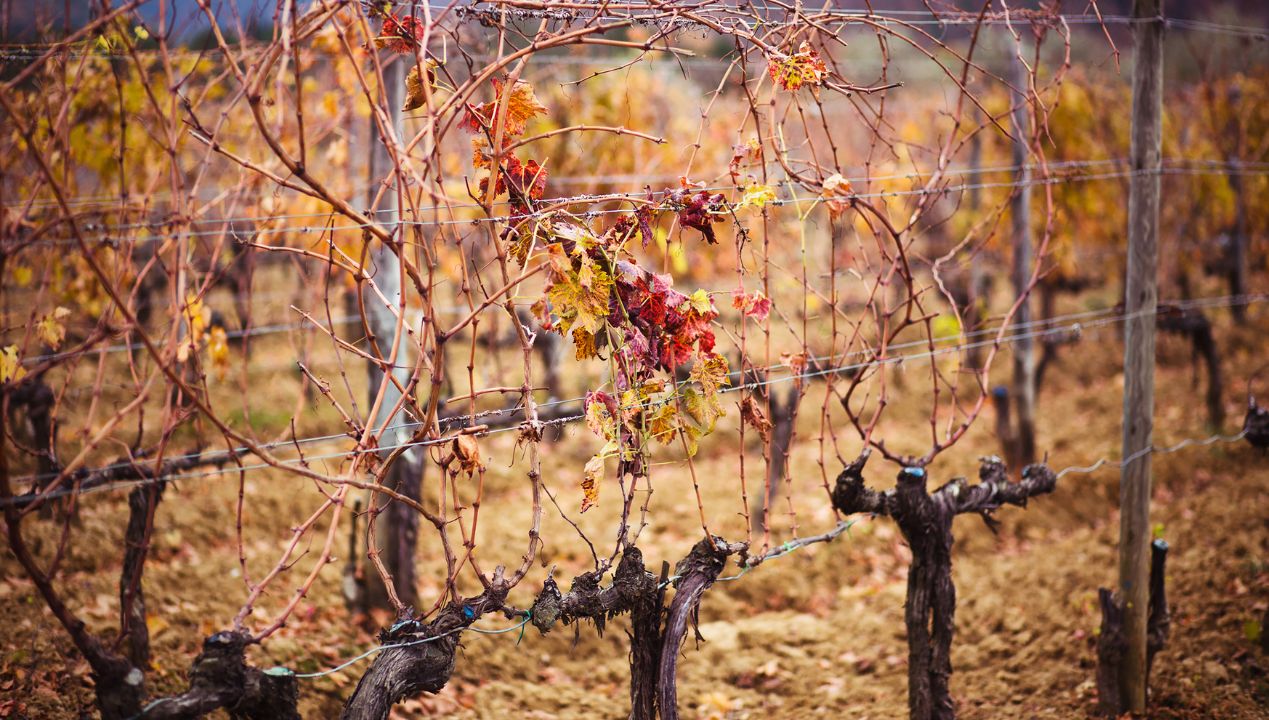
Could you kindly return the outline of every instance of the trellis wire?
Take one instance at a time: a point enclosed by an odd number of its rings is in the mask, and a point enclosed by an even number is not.
[[[1113,313],[1116,308],[1108,307],[1005,325],[983,328],[944,338],[934,338],[932,342],[942,345],[950,342],[954,339],[979,337],[996,334],[1003,330],[1031,329],[1066,321],[1086,321]],[[1221,296],[1162,302],[1155,314],[1173,309],[1184,310],[1252,304],[1269,299],[1269,295]],[[263,450],[349,439],[347,432],[327,435],[274,441],[256,446]],[[445,427],[462,422],[469,422],[494,416],[521,412],[522,408],[498,408],[438,420],[438,424]],[[544,401],[535,405],[539,410],[581,402],[584,396]],[[885,350],[901,350],[928,345],[932,340],[922,339],[888,345]],[[46,473],[41,475],[29,475],[16,478],[17,482],[35,482],[57,478],[60,473]],[[879,352],[879,348],[871,347],[846,352],[840,359],[873,355]],[[96,468],[97,473],[133,467],[133,462],[119,462]],[[384,432],[399,431],[420,426],[421,422],[411,421],[386,427]],[[760,368],[752,368],[750,372],[780,370],[791,366],[787,363],[780,362]],[[200,452],[168,457],[171,462],[201,458]],[[808,357],[808,363],[836,359],[836,354]],[[251,451],[246,445],[227,451],[227,455],[240,455]],[[1077,322],[1063,328],[1051,328],[1051,332],[1063,332],[1084,326]],[[728,373],[729,378],[742,376],[740,370]],[[1110,321],[1123,320],[1127,315],[1115,315]],[[956,345],[954,349],[963,349],[968,345]],[[841,368],[831,372],[845,372]],[[731,391],[738,388],[729,388],[723,391]]]
[[[1092,174],[1034,178],[1027,181],[992,182],[942,186],[936,188],[855,193],[845,198],[870,199],[939,195],[978,189],[1011,189],[1059,184],[1069,182],[1082,182],[1150,175],[1202,176],[1209,175],[1269,176],[1269,169],[1235,168],[1218,171],[1214,169],[1161,168],[1155,169],[1127,170]],[[533,212],[512,216],[497,215],[463,219],[401,220],[396,224],[407,227],[435,227],[478,224],[488,222],[517,223],[554,214],[559,210]],[[272,235],[285,233],[324,234],[339,231],[362,231],[375,225],[371,223],[338,224],[256,229],[253,235]],[[155,242],[167,239],[213,236],[223,235],[223,230],[210,231],[192,231],[164,234],[154,234],[126,240],[131,244]],[[587,218],[631,212],[621,208],[582,211],[576,214]],[[769,200],[766,205],[777,206],[815,202],[816,195],[802,198]],[[79,242],[74,238],[58,238],[38,241],[45,244],[61,245]],[[107,237],[89,240],[96,243],[113,244],[121,241]],[[740,203],[728,203],[731,209],[738,207]]]
[[[1120,467],[1147,455],[1170,454],[1191,446],[1209,446],[1219,442],[1232,443],[1244,439],[1246,430],[1232,435],[1214,434],[1205,438],[1188,438],[1167,447],[1149,446],[1121,460],[1115,460],[1104,457],[1087,466],[1069,466],[1056,473],[1056,478],[1060,479],[1068,474],[1090,474],[1105,466]],[[484,634],[505,634],[522,628],[532,619],[528,615],[521,622],[511,626],[494,630],[471,627],[459,628],[431,637],[405,643],[378,645],[335,667],[322,671],[310,673],[295,673],[285,668],[275,668],[280,674],[293,675],[298,678],[316,678],[338,672],[373,654],[383,650],[431,642],[464,630],[470,630]],[[799,549],[809,546],[812,542],[801,542],[795,539],[785,543],[772,552],[763,556],[760,564],[744,564],[736,574],[717,578],[718,582],[736,581],[766,562],[786,557]],[[854,523],[853,519],[840,522],[831,530],[815,538],[814,542],[829,542],[848,530]],[[680,579],[682,575],[673,575],[657,585],[657,589],[664,589]]]
[[[76,494],[107,492],[170,481],[201,480],[224,475],[351,457],[355,455],[446,444],[454,440],[453,435],[445,437],[406,441],[369,448],[282,459],[274,463],[265,462],[150,478],[105,483],[88,488],[70,488],[0,500],[0,506],[31,502],[38,498],[45,500]],[[1113,324],[1129,318],[1166,312],[1168,308],[1162,307],[1153,313],[1122,314],[1085,323],[1077,323],[970,343],[960,343],[922,352],[894,356],[720,388],[720,394],[769,386],[779,383],[845,373],[854,370],[890,365],[900,366],[906,362],[930,359],[962,350],[1012,344],[1020,341]],[[583,412],[539,422],[542,428],[567,424],[586,418]],[[482,437],[521,429],[521,424],[473,432],[469,434]],[[1251,304],[1269,299],[1269,295],[1231,296],[1240,304]],[[305,443],[348,438],[347,433],[309,439]],[[1189,307],[1216,307],[1215,299],[1199,299]],[[292,440],[272,443],[272,447],[295,445],[302,441]],[[393,426],[389,429],[400,429],[421,424],[417,421]],[[478,417],[481,413],[453,418],[450,422]],[[487,411],[485,415],[509,412],[505,409]],[[17,481],[33,481],[39,476],[27,476]],[[246,448],[227,454],[234,456],[244,453]],[[913,343],[924,345],[930,341],[922,340]],[[118,464],[129,468],[132,464]],[[234,458],[228,456],[226,463]]]

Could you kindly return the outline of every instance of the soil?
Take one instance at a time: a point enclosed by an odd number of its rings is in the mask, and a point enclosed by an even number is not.
[[[908,550],[891,522],[863,518],[837,541],[800,550],[707,591],[702,607],[699,644],[688,638],[680,666],[680,706],[686,718],[894,718],[906,716],[906,648],[902,618]],[[962,718],[1074,718],[1090,716],[1095,707],[1096,588],[1115,584],[1118,471],[1105,467],[1095,472],[1065,474],[1053,495],[997,514],[1003,525],[996,535],[974,516],[957,519],[954,575],[959,598],[952,687]],[[1171,639],[1154,663],[1151,717],[1238,720],[1269,717],[1269,660],[1257,641],[1269,599],[1269,457],[1243,442],[1194,447],[1154,458],[1156,531],[1171,543],[1167,581],[1173,616]],[[440,694],[407,701],[394,717],[519,718],[624,718],[627,709],[626,620],[619,617],[600,638],[592,626],[488,635],[465,633],[454,679]],[[239,477],[231,474],[211,483],[187,481],[169,490],[156,521],[156,538],[145,581],[156,661],[147,681],[153,694],[179,690],[202,637],[227,625],[246,595],[233,523]],[[75,718],[93,715],[90,673],[10,556],[0,557],[0,717]],[[1118,455],[1122,349],[1110,332],[1086,337],[1052,366],[1042,395],[1039,443],[1056,469]],[[332,667],[374,645],[373,633],[387,617],[350,618],[339,594],[341,557],[320,580],[287,627],[251,654],[256,665],[283,664],[302,672]],[[95,632],[117,627],[117,585],[125,497],[119,493],[84,497],[59,586]],[[290,526],[312,509],[317,490],[294,478],[248,475],[244,544],[247,574],[258,578],[280,554]],[[655,467],[654,515],[641,540],[650,567],[678,559],[700,536],[690,475],[678,464]],[[1183,340],[1161,337],[1155,444],[1205,436],[1201,395]],[[797,507],[798,533],[812,534],[832,526],[816,440],[822,391],[811,389],[789,463],[793,484],[779,508]],[[515,563],[524,549],[528,492],[521,467],[508,467],[493,461],[485,491],[500,504],[481,523],[485,566]],[[694,463],[714,533],[744,539],[734,446],[706,445]],[[552,564],[562,585],[590,561],[590,552],[548,504],[542,564],[510,600],[526,607]],[[1241,334],[1224,328],[1230,433],[1241,421],[1246,396],[1242,380],[1257,366],[1268,319],[1262,311]],[[575,520],[581,465],[592,443],[582,427],[570,427],[572,440],[545,447],[548,484]],[[341,672],[301,683],[301,708],[306,718],[334,717],[366,665],[365,661]],[[930,469],[934,483],[976,472],[976,456],[998,452],[989,417]],[[607,487],[599,508],[580,518],[583,529],[606,546],[617,490]],[[27,530],[47,558],[61,528],[46,518],[30,518]],[[922,427],[922,407],[899,403],[889,428]],[[253,619],[262,623],[285,602],[293,585],[279,584]],[[422,597],[435,598],[430,552],[421,548]],[[866,476],[876,486],[888,486],[896,469],[875,461]],[[483,440],[491,458],[508,457],[510,438]],[[749,483],[761,472],[761,449],[752,444],[747,455]],[[779,516],[772,544],[791,538],[790,516]],[[477,625],[503,629],[511,622],[486,616]]]

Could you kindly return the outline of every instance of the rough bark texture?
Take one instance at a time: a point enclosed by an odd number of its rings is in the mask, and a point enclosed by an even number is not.
[[[31,432],[31,450],[35,453],[37,464],[37,473],[42,477],[37,486],[43,488],[50,476],[60,471],[54,452],[54,446],[56,438],[56,419],[53,412],[55,396],[51,388],[38,377],[34,377],[18,385],[11,393],[9,402],[11,410],[25,409]]]
[[[1124,629],[1124,604],[1109,588],[1099,588],[1099,598],[1102,614],[1102,622],[1097,643],[1098,663],[1096,676],[1098,691],[1098,706],[1100,714],[1110,717],[1117,717],[1129,711],[1127,700],[1120,678],[1127,645]],[[1147,636],[1147,677],[1155,656],[1166,644],[1170,629],[1170,618],[1165,589],[1165,569],[1168,544],[1161,540],[1155,540],[1151,547],[1151,563]]]
[[[252,642],[249,635],[236,632],[221,632],[206,638],[202,651],[191,668],[189,689],[185,693],[152,701],[138,716],[136,720],[194,720],[223,707],[233,719],[260,720],[300,720],[297,710],[298,690],[296,677],[270,675],[245,663],[245,648]]]
[[[554,580],[549,577],[531,609],[531,622],[541,633],[547,633],[558,623],[569,625],[581,620],[591,619],[602,636],[607,620],[628,611],[631,616],[631,674],[630,691],[632,720],[653,720],[656,716],[657,669],[661,652],[661,621],[665,588],[645,569],[641,550],[631,545],[625,549],[614,573],[612,584],[604,588],[600,584],[603,573],[599,571],[584,573],[575,578],[568,593],[562,594]]]
[[[531,609],[531,622],[542,633],[548,633],[557,622],[568,626],[579,620],[588,619],[594,622],[601,636],[607,620],[622,613],[631,611],[641,602],[649,599],[656,594],[655,577],[644,569],[641,551],[635,546],[626,547],[614,573],[613,583],[606,587],[599,586],[603,574],[600,570],[584,573],[575,578],[568,593],[561,594],[555,581],[549,577]]]
[[[1042,464],[1025,467],[1021,483],[1008,482],[1005,464],[996,458],[983,459],[979,483],[972,485],[959,478],[930,493],[926,490],[927,477],[923,468],[907,467],[900,472],[896,488],[881,493],[865,486],[862,472],[870,453],[866,451],[839,474],[833,493],[834,506],[844,514],[865,513],[893,517],[910,545],[913,558],[909,572],[905,616],[909,647],[909,707],[911,720],[945,720],[955,717],[955,705],[948,690],[951,671],[950,650],[954,632],[955,588],[951,577],[952,521],[958,513],[978,513],[991,528],[996,524],[990,515],[1004,504],[1024,506],[1030,497],[1053,492],[1057,476]]]
[[[631,612],[631,648],[630,659],[631,673],[630,696],[631,703],[630,720],[655,720],[657,711],[657,679],[662,649],[661,636],[666,581],[669,576],[669,563],[663,563],[660,579],[651,595],[639,595]]]
[[[126,640],[128,658],[137,668],[148,668],[150,660],[149,638],[142,581],[145,561],[149,548],[155,514],[164,489],[164,483],[134,488],[129,495],[129,519],[124,539],[125,549],[119,587],[120,595],[121,634]]]
[[[676,583],[676,593],[666,616],[658,673],[657,703],[663,720],[678,720],[676,672],[679,652],[690,620],[695,624],[702,595],[716,580],[724,567],[728,556],[744,549],[744,544],[730,544],[715,536],[699,541],[675,569],[679,579]]]
[[[385,720],[395,703],[423,692],[437,693],[448,681],[454,669],[455,655],[459,640],[458,631],[469,626],[483,615],[502,610],[509,588],[499,568],[485,593],[458,603],[449,603],[430,623],[422,624],[406,617],[380,635],[380,640],[387,648],[377,654],[374,661],[358,683],[340,716],[345,720]]]
[[[1262,450],[1269,449],[1269,408],[1259,407],[1254,398],[1249,398],[1247,413],[1244,418],[1243,431],[1245,439],[1255,447]]]

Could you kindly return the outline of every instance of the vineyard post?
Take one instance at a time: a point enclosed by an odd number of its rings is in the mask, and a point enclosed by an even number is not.
[[[1012,156],[1018,185],[1011,206],[1013,249],[1013,283],[1015,292],[1021,299],[1014,321],[1024,328],[1031,318],[1030,286],[1034,260],[1030,223],[1031,190],[1030,185],[1032,173],[1029,163],[1030,119],[1028,109],[1030,101],[1030,74],[1022,58],[1023,43],[1018,42],[1012,61],[1012,82],[1016,88],[1013,99],[1012,128],[1015,136],[1012,146]],[[1034,340],[1024,333],[1013,347],[1013,394],[1016,411],[1016,467],[1023,467],[1035,462],[1035,379],[1036,369]]]
[[[1137,0],[1134,4],[1136,58],[1134,64],[1130,161],[1131,169],[1128,227],[1128,259],[1125,289],[1125,353],[1122,458],[1120,493],[1119,602],[1123,605],[1126,651],[1119,678],[1125,710],[1139,713],[1145,711],[1147,667],[1147,629],[1149,609],[1151,458],[1146,449],[1151,445],[1154,403],[1153,386],[1157,297],[1157,241],[1160,191],[1162,76],[1162,0]]]
[[[391,574],[398,598],[407,606],[414,603],[413,542],[402,542],[409,529],[403,504],[373,498],[373,503],[385,502],[373,539],[377,548],[386,553],[385,564]],[[400,224],[399,196],[400,190],[396,162],[373,114],[371,118],[370,178],[369,201],[382,194],[373,216],[392,236],[400,248],[404,248],[403,228]],[[363,283],[361,293],[367,321],[384,360],[392,363],[391,371],[403,388],[410,380],[408,345],[402,338],[393,356],[392,345],[397,319],[392,309],[367,285]],[[406,63],[403,58],[386,53],[382,58],[383,96],[395,143],[403,137],[403,107]],[[405,313],[401,281],[401,258],[387,242],[379,242],[371,254],[373,281],[386,300]],[[377,417],[367,419],[376,427],[393,428],[403,423],[404,415],[398,408],[401,393],[396,383],[389,381]],[[410,497],[416,497],[419,491],[410,492],[414,463],[410,461],[414,451],[407,451],[385,477],[385,484]],[[379,573],[367,573],[370,606],[387,607],[389,603]],[[373,360],[368,363],[368,406],[372,407],[385,377],[384,369]],[[382,433],[382,445],[393,446],[410,438],[404,427]]]

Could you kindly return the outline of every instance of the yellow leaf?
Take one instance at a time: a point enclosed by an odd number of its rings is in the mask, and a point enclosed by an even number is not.
[[[38,337],[53,350],[58,350],[65,336],[65,328],[61,320],[70,315],[70,310],[64,307],[58,307],[51,313],[45,315],[37,322],[36,329]]]
[[[775,190],[769,186],[765,185],[751,185],[745,191],[741,201],[737,209],[749,208],[760,209],[777,199]]]
[[[148,632],[151,640],[155,639],[160,634],[169,627],[169,623],[160,616],[152,614],[147,614],[145,620]]]
[[[33,278],[33,272],[30,267],[22,265],[14,266],[13,273],[14,281],[18,287],[25,288],[29,286]]]
[[[17,345],[9,345],[0,352],[0,383],[20,381],[27,374],[25,368],[22,367],[17,354]]]
[[[689,297],[689,301],[693,309],[702,314],[713,312],[713,306],[708,294],[704,289],[698,289]]]
[[[223,380],[228,369],[229,363],[229,348],[227,340],[227,334],[224,327],[220,325],[214,325],[209,333],[208,346],[208,352],[212,365],[215,370],[218,379]]]

